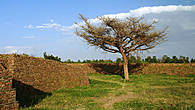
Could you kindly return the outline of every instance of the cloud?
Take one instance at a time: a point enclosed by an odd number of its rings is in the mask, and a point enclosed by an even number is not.
[[[33,25],[26,25],[28,26],[24,26],[24,28],[33,29],[34,28]]]
[[[130,12],[125,13],[111,14],[103,15],[103,17],[108,17],[113,18],[117,17],[115,18],[123,19],[127,17],[136,16],[141,16],[149,14],[156,14],[172,12],[189,11],[195,11],[195,5],[190,6],[176,5],[169,5],[167,6],[159,6],[147,7],[143,7],[136,9],[128,11]],[[57,23],[56,24],[52,18],[50,21],[50,23],[34,26],[33,25],[29,25],[25,26],[25,28],[32,29],[54,29],[54,30],[62,32],[67,32],[72,31],[78,26],[74,24],[71,26],[64,26],[60,24]],[[90,22],[96,24],[96,23],[100,23],[100,21],[96,18],[92,19],[89,19]],[[158,19],[157,18],[153,18],[153,20],[157,20],[158,22]],[[186,28],[190,28],[192,27],[188,27]],[[79,23],[82,24],[82,23],[83,22]]]
[[[31,55],[35,55],[36,52],[34,48],[32,47],[28,47],[14,46],[4,46],[6,47],[1,47],[0,52],[0,53],[9,54],[15,53],[18,54],[23,54],[23,53]]]
[[[4,47],[5,54],[6,53],[16,53],[17,51],[16,47],[14,46],[8,46]]]
[[[74,26],[75,25],[69,26],[64,26],[60,24],[57,23],[56,24],[52,18],[50,21],[50,23],[39,25],[35,26],[31,25],[24,26],[24,28],[33,29],[53,29],[57,31],[66,32],[73,30]]]
[[[132,16],[137,17],[142,16],[150,14],[158,14],[165,13],[176,12],[187,11],[185,12],[194,11],[195,13],[195,5],[190,6],[176,5],[170,5],[166,6],[159,6],[147,7],[143,7],[133,10],[128,11],[130,12],[125,13],[111,14],[103,15],[103,17],[117,18],[122,19],[126,18],[127,17],[134,17]],[[96,17],[95,19],[89,19],[91,23],[99,23],[99,21]],[[157,20],[158,22],[158,19],[157,18],[153,18],[153,20]]]
[[[195,24],[193,23],[188,23],[190,24],[187,23],[185,24],[183,24],[183,28],[186,30],[195,30]]]
[[[103,15],[103,17],[117,18],[122,19],[123,19],[127,17],[137,16],[141,16],[149,14],[157,14],[169,12],[188,11],[195,11],[195,5],[190,6],[176,5],[169,5],[167,6],[159,6],[147,7],[143,7],[133,10],[128,11],[130,12],[124,13],[113,14]],[[93,19],[90,19],[90,22],[94,23],[99,22],[97,18]]]
[[[55,21],[52,19],[49,21],[52,23]]]
[[[167,6],[160,6],[146,7],[142,7],[135,10],[132,10],[128,13],[131,13],[131,15],[139,15],[141,16],[147,14],[156,13],[160,14],[159,13],[167,12],[182,11],[193,11],[191,10],[195,11],[195,5],[191,6],[174,5],[169,5]]]
[[[34,39],[36,37],[33,35],[31,36],[25,36],[22,38],[27,39]]]

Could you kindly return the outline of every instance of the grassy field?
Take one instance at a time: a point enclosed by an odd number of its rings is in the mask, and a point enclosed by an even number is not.
[[[181,76],[161,74],[151,75],[130,75],[130,81],[126,81],[119,75],[111,75],[93,74],[89,74],[90,82],[90,86],[84,87],[79,87],[67,89],[68,88],[64,88],[52,92],[52,95],[47,97],[41,101],[36,105],[32,107],[26,108],[21,108],[21,110],[110,110],[161,110],[159,109],[166,110],[195,110],[195,75],[189,75]]]

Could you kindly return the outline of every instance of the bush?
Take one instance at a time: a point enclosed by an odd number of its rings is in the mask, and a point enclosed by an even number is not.
[[[61,58],[57,57],[59,56],[47,55],[47,53],[45,52],[43,53],[44,59],[48,59],[57,61],[61,62]]]

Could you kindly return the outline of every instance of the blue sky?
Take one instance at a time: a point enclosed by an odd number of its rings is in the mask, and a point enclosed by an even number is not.
[[[70,59],[75,60],[82,59],[114,59],[121,56],[118,54],[112,54],[106,53],[96,48],[88,46],[83,40],[73,34],[74,29],[70,28],[76,22],[81,22],[78,18],[78,12],[89,18],[93,19],[98,16],[110,15],[123,17],[124,13],[126,18],[129,15],[143,15],[148,22],[152,19],[157,19],[159,22],[158,27],[162,27],[169,26],[168,42],[165,43],[159,46],[154,49],[149,53],[145,53],[145,55],[155,55],[161,57],[164,53],[170,56],[175,55],[180,56],[180,55],[192,57],[195,57],[195,51],[193,51],[195,47],[195,25],[194,21],[195,17],[195,0],[81,0],[37,0],[0,0],[0,7],[0,53],[24,53],[29,54],[35,56],[42,56],[42,53],[45,51],[50,54],[56,55],[60,57],[64,60]]]

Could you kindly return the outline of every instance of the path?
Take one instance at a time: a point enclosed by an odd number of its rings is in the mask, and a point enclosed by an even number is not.
[[[118,89],[115,89],[114,92],[117,90],[117,92],[121,91],[121,92],[125,91],[127,93],[123,94],[122,94],[118,96],[117,94],[117,97],[114,93],[110,93],[106,96],[102,98],[102,97],[99,99],[95,99],[94,101],[98,103],[103,103],[103,105],[102,105],[106,110],[111,109],[112,109],[113,104],[119,102],[128,100],[137,98],[137,95],[135,93],[131,92],[131,91],[130,87],[129,89],[126,83],[119,82],[117,81],[109,80],[105,80],[101,79],[91,76],[90,79],[92,79],[105,82],[114,83],[121,85],[122,87]]]

